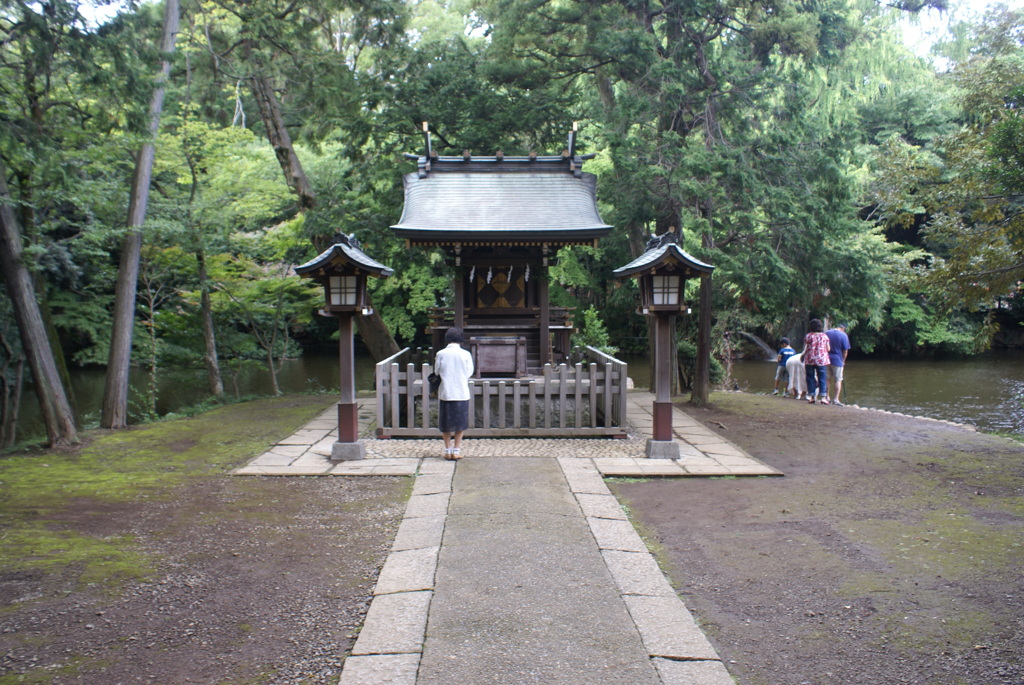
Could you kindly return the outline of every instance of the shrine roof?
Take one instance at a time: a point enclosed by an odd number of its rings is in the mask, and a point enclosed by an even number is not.
[[[350,265],[363,270],[372,275],[385,278],[393,275],[393,270],[368,256],[360,248],[359,243],[349,236],[341,235],[335,237],[336,242],[313,259],[294,268],[295,272],[300,275],[315,275],[319,270],[328,268],[333,265]]]
[[[392,227],[397,235],[418,243],[485,242],[504,241],[547,242],[556,244],[589,243],[607,234],[613,227],[601,221],[596,202],[596,176],[580,171],[584,157],[470,157],[418,157],[419,170],[404,177],[405,203],[401,220]]]
[[[690,270],[700,273],[709,273],[714,270],[714,266],[699,261],[687,253],[674,241],[666,240],[659,245],[655,244],[649,247],[644,253],[628,264],[613,271],[613,275],[617,278],[628,277],[643,273],[656,266],[666,261],[673,261],[681,263]]]

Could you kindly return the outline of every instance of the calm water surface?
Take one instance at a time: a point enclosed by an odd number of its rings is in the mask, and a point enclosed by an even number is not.
[[[940,360],[880,360],[850,359],[844,373],[844,403],[971,424],[984,431],[1024,434],[1024,351],[998,351],[970,359]],[[748,391],[770,393],[774,384],[774,363],[757,361],[740,361],[733,368],[733,376],[742,388]]]
[[[965,360],[923,361],[849,360],[844,383],[846,403],[972,424],[983,430],[1024,434],[1024,351],[1001,351]],[[279,383],[284,393],[315,391],[336,393],[339,383],[338,357],[334,354],[308,354],[285,363],[279,376]],[[158,412],[164,414],[201,401],[207,395],[205,374],[198,370],[166,371],[161,378]],[[72,371],[72,379],[82,425],[94,426],[98,423],[104,383],[102,368]],[[733,366],[733,377],[745,391],[770,393],[774,382],[774,363],[759,361],[740,361]],[[31,389],[26,387],[19,439],[46,436]],[[240,373],[238,384],[240,394],[270,394],[269,374],[260,367]],[[649,387],[649,366],[645,357],[624,357],[637,387]],[[355,383],[357,390],[372,390],[374,386],[372,359],[357,359]],[[229,371],[224,369],[225,391],[232,396],[235,392]],[[132,376],[133,387],[145,382],[144,373]]]

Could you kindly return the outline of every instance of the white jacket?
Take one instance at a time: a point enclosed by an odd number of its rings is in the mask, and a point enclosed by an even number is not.
[[[471,399],[468,381],[474,370],[472,355],[457,343],[449,343],[447,347],[437,353],[435,360],[435,371],[441,377],[442,381],[438,394],[439,399],[445,401],[463,401]]]

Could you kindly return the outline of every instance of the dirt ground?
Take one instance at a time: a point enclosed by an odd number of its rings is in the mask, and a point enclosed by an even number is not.
[[[812,406],[793,400],[737,393],[714,393],[710,408],[685,410],[756,457],[786,472],[783,478],[664,480],[614,483],[613,487],[644,531],[685,601],[699,620],[737,681],[744,685],[906,684],[939,685],[1020,685],[1024,680],[1024,450],[1019,443],[942,423],[847,407]]]
[[[715,393],[709,409],[687,411],[755,456],[786,472],[782,478],[660,480],[612,483],[740,685],[864,684],[983,685],[1024,684],[1024,446],[937,422],[739,393]],[[126,433],[91,461],[44,453],[23,458],[29,470],[18,482],[0,468],[0,535],[8,546],[19,521],[43,520],[49,532],[86,538],[121,550],[114,560],[130,571],[135,554],[144,573],[119,582],[108,568],[103,582],[93,581],[95,560],[41,569],[30,564],[0,568],[0,683],[336,683],[344,654],[353,642],[412,485],[409,478],[306,478],[234,477],[224,475],[242,449],[252,450],[302,424],[301,416],[273,425],[266,419],[301,401],[250,403],[195,419]],[[114,479],[123,462],[130,466],[113,490],[86,482],[95,468]],[[150,444],[170,448],[169,454],[144,457],[143,434]],[[140,481],[150,484],[123,498],[114,493]],[[60,499],[75,484],[92,495]],[[51,489],[31,504],[33,482]],[[68,472],[63,485],[54,486],[57,468]],[[113,455],[135,451],[136,462]],[[297,406],[311,416],[323,408]],[[167,434],[186,437],[168,445]]]
[[[0,505],[0,536],[9,541],[20,524],[42,516],[47,530],[59,532],[68,545],[61,556],[73,554],[73,540],[109,541],[129,579],[120,580],[94,558],[33,570],[30,557],[20,568],[0,568],[0,683],[83,683],[109,685],[120,683],[337,683],[343,659],[367,610],[378,571],[387,556],[412,486],[410,477],[319,478],[232,477],[224,466],[192,467],[186,481],[161,479],[147,463],[135,462],[126,484],[152,479],[152,485],[116,502],[114,497],[76,498],[57,508],[48,503],[53,482],[42,481],[36,512],[13,504],[11,469],[1,472]],[[125,445],[137,450],[145,434],[160,431],[197,435],[211,422],[217,440],[241,440],[233,431],[259,433],[255,418],[283,412],[287,400],[265,401],[254,417],[240,404],[210,418],[160,424],[117,436]],[[26,460],[45,461],[46,471],[69,470],[85,456],[43,452]],[[191,450],[208,462],[215,447],[201,436]],[[295,418],[291,427],[277,426],[279,438],[303,423]],[[150,440],[173,452],[176,446],[157,437]],[[164,469],[186,468],[166,457]],[[182,438],[179,451],[196,441]],[[224,453],[238,454],[229,444]]]
[[[337,683],[342,658],[368,606],[369,594],[404,509],[406,479],[268,478],[204,480],[157,507],[129,505],[84,516],[73,524],[82,534],[131,535],[160,562],[152,579],[128,584],[116,592],[79,586],[76,573],[4,575],[0,584],[0,603],[8,607],[0,618],[0,683]]]

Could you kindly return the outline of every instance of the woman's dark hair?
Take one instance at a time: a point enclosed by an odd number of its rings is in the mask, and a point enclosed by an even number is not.
[[[823,332],[823,322],[819,319],[812,319],[809,324],[809,328],[811,332]]]
[[[463,331],[459,328],[453,327],[448,329],[445,335],[445,344],[456,343],[462,344],[464,341]]]

